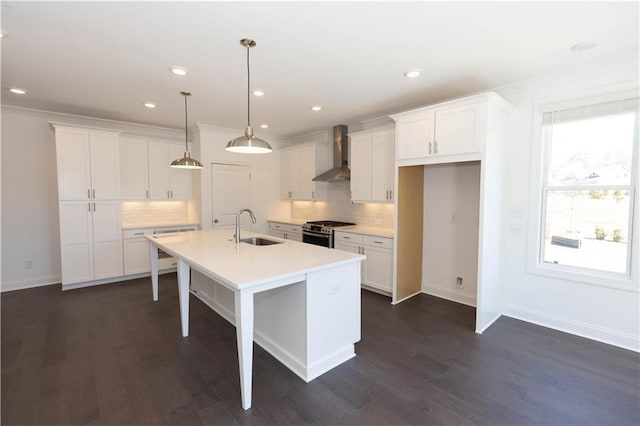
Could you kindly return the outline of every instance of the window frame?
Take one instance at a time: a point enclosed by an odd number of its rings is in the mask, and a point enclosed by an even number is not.
[[[553,110],[562,110],[592,104],[621,100],[626,98],[639,97],[638,85],[624,87],[612,88],[605,91],[581,93],[559,97],[534,100],[532,121],[531,168],[532,174],[530,194],[527,265],[527,272],[534,274],[564,280],[636,292],[640,292],[639,277],[639,252],[640,204],[638,191],[640,171],[639,157],[640,151],[638,140],[640,131],[638,122],[640,113],[636,115],[635,138],[632,154],[632,173],[629,188],[630,193],[629,236],[629,247],[627,261],[627,274],[544,262],[543,255],[547,195],[548,189],[557,190],[565,189],[561,187],[550,187],[546,181],[551,151],[551,143],[544,137],[543,124],[543,113]],[[580,190],[590,190],[586,186]]]

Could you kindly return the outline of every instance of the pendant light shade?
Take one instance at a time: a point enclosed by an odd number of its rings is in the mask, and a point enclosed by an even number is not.
[[[175,160],[169,166],[173,168],[188,169],[202,169],[203,167],[201,163],[198,160],[191,158],[191,155],[188,149],[187,134],[188,125],[187,104],[187,98],[192,94],[188,92],[179,92],[184,97],[185,103],[185,151],[183,157]]]
[[[259,138],[255,137],[250,121],[250,63],[249,56],[250,48],[255,47],[256,43],[254,40],[248,39],[242,39],[239,43],[247,49],[247,126],[243,135],[233,139],[228,142],[225,148],[227,151],[239,153],[259,154],[272,152],[272,148],[269,143]]]

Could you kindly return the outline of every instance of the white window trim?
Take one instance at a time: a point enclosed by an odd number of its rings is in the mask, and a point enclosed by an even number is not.
[[[632,216],[631,220],[634,226],[630,228],[632,243],[630,251],[630,275],[602,271],[582,269],[569,266],[550,264],[540,261],[541,248],[542,222],[544,203],[544,193],[543,189],[545,160],[548,153],[543,152],[544,148],[550,148],[543,143],[542,122],[544,112],[575,107],[589,103],[598,103],[640,96],[637,83],[591,91],[587,91],[555,97],[535,100],[533,104],[531,156],[531,175],[527,259],[527,272],[533,274],[555,279],[582,283],[640,293],[639,275],[640,259],[640,180],[639,159],[640,148],[636,144],[633,156],[633,166],[632,186],[635,181],[635,191],[631,190]]]

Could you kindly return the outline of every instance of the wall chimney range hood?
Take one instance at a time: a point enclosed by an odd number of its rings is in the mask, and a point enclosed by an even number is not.
[[[334,157],[333,168],[319,175],[312,179],[314,181],[327,182],[350,181],[350,171],[348,167],[348,140],[347,133],[349,128],[345,125],[337,125],[333,127],[333,155]]]

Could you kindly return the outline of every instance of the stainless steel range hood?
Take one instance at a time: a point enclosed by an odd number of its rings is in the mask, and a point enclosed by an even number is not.
[[[337,125],[333,127],[333,153],[334,157],[333,168],[319,175],[312,179],[314,181],[327,182],[350,181],[350,171],[348,167],[348,140],[347,133],[349,128],[345,125]]]

